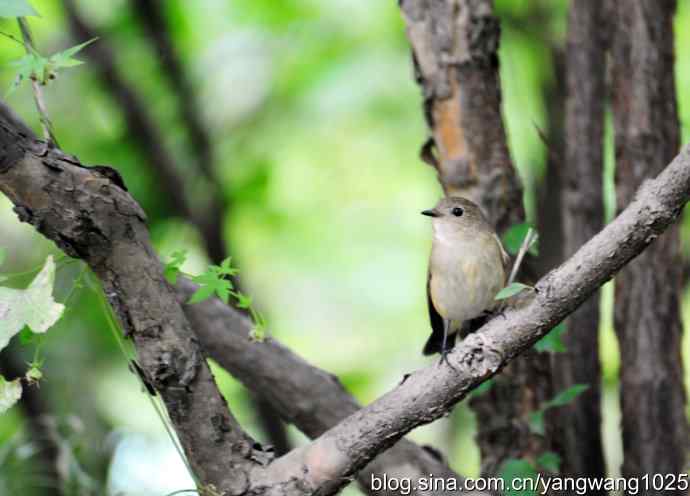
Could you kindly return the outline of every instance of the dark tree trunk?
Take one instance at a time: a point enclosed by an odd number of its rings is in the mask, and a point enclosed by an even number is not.
[[[564,168],[561,172],[562,190],[562,206],[561,213],[564,257],[569,257],[603,227],[603,132],[605,89],[605,48],[602,1],[574,0],[571,4],[568,20],[568,36],[566,54],[566,90],[567,94],[565,122],[566,132]],[[562,459],[561,471],[564,475],[594,477],[604,477],[606,472],[601,435],[601,370],[598,348],[599,306],[599,292],[595,292],[566,322],[567,329],[564,335],[565,352],[552,355],[554,390],[560,391],[577,384],[587,384],[590,388],[567,406],[558,409],[554,417],[553,442]],[[602,491],[590,494],[606,494]]]
[[[678,227],[674,226],[617,276],[615,323],[621,349],[621,389],[624,460],[622,471],[626,477],[648,474],[684,474],[688,442],[688,428],[685,413],[685,396],[680,350],[682,331],[679,303],[681,273]],[[615,133],[617,201],[619,211],[631,200],[637,187],[646,179],[655,176],[679,148],[679,130],[674,81],[673,17],[675,1],[617,0],[613,5],[615,24],[613,47],[613,100]],[[645,494],[686,494],[686,491],[666,492],[651,490]]]

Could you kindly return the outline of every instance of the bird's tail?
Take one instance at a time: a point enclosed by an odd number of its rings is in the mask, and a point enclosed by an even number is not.
[[[468,321],[465,321],[460,324],[456,321],[451,324],[451,328],[457,329],[449,333],[447,343],[447,350],[454,348],[458,334],[461,340],[484,325],[491,316],[491,311]],[[442,352],[443,334],[443,329],[434,329],[423,349],[423,355],[430,355]]]
[[[443,336],[443,331],[438,331],[434,330],[427,341],[423,349],[423,355],[430,355],[442,352]],[[455,344],[456,336],[457,332],[451,332],[448,336],[446,346],[448,350],[452,349]]]

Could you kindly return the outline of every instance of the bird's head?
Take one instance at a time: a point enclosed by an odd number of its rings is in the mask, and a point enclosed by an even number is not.
[[[422,211],[422,214],[433,218],[434,232],[445,231],[453,232],[451,231],[470,233],[480,231],[493,230],[478,205],[468,199],[461,197],[443,197],[434,208]]]

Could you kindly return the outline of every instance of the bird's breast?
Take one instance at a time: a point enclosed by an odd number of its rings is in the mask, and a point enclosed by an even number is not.
[[[494,239],[480,238],[468,242],[440,243],[435,241],[432,251],[430,270],[430,295],[436,309],[443,318],[462,321],[474,318],[494,305],[494,297],[504,284],[505,278],[500,249]]]

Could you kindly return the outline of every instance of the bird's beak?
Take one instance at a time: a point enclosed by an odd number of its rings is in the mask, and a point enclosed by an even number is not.
[[[440,213],[435,209],[429,209],[421,212],[422,215],[433,217],[439,217],[440,215]]]

